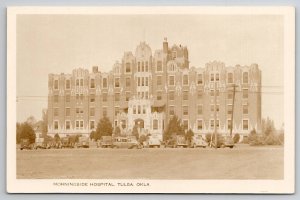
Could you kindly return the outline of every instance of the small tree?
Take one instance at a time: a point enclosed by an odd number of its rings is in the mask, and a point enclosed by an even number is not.
[[[17,134],[19,134],[19,139],[28,139],[31,144],[35,142],[35,138],[36,136],[34,131],[32,127],[29,123],[26,122],[24,123],[19,126],[19,130],[17,130]]]
[[[54,140],[56,143],[60,141],[60,137],[58,133],[56,133],[54,137]]]
[[[233,138],[233,142],[236,143],[238,143],[240,139],[240,135],[237,133],[236,133]]]
[[[185,135],[185,138],[189,145],[190,144],[191,144],[193,136],[194,136],[194,133],[190,128]]]
[[[96,132],[95,131],[91,131],[90,136],[91,141],[93,139],[95,139],[95,136]]]
[[[114,130],[114,136],[120,136],[121,134],[121,130],[118,125]]]
[[[212,135],[213,134],[209,133],[205,135],[205,136],[206,141],[209,145],[212,139]]]
[[[102,136],[112,136],[113,130],[113,129],[112,125],[110,121],[107,117],[102,117],[104,118],[100,119],[99,123],[98,123],[94,139],[97,141],[97,140],[101,139]]]
[[[179,118],[178,118],[175,114],[170,120],[164,133],[163,138],[164,141],[169,139],[171,138],[175,135],[184,135],[184,130],[183,126],[182,126]]]
[[[132,131],[132,135],[136,137],[137,141],[139,138],[138,126],[136,125],[135,124]]]

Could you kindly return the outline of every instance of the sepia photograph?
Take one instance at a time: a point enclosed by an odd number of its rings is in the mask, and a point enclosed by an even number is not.
[[[45,7],[10,7],[8,11],[8,79],[7,190],[14,193],[21,192],[159,193],[294,193],[295,118],[295,74],[295,35],[294,8],[290,7],[101,7],[56,8]]]

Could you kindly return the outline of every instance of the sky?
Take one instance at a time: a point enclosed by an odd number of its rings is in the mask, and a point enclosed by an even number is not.
[[[284,107],[283,94],[283,74],[284,70],[283,61],[283,20],[282,16],[249,15],[143,15],[22,15],[18,15],[17,20],[17,121],[23,122],[31,115],[40,120],[42,116],[42,109],[47,108],[48,82],[48,74],[71,73],[73,69],[81,67],[91,70],[93,66],[99,66],[100,71],[110,71],[114,63],[118,60],[120,61],[125,51],[130,51],[134,53],[137,46],[141,41],[145,41],[152,48],[152,55],[156,49],[161,49],[163,40],[167,38],[169,45],[180,44],[187,47],[189,51],[190,67],[205,67],[205,63],[215,60],[223,62],[227,66],[258,64],[262,72],[262,118],[269,117],[274,120],[276,128],[280,128],[284,121],[283,116]]]

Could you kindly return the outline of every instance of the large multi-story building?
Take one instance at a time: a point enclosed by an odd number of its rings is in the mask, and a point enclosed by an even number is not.
[[[186,129],[192,129],[195,133],[202,134],[212,133],[216,129],[219,133],[226,134],[230,133],[231,119],[233,119],[233,133],[238,133],[245,136],[253,129],[260,130],[261,124],[261,72],[256,63],[246,66],[237,65],[233,67],[226,67],[224,63],[215,61],[206,64],[204,68],[189,67],[189,57],[187,47],[174,45],[170,48],[165,38],[162,49],[152,52],[151,48],[144,42],[139,43],[134,53],[125,52],[121,61],[114,64],[113,69],[109,72],[100,72],[97,67],[93,67],[92,72],[82,68],[74,69],[71,74],[49,74],[48,123],[48,134],[70,135],[75,134],[87,134],[96,129],[97,124],[103,116],[107,116],[115,127],[119,126],[123,133],[130,133],[136,123],[141,133],[157,134],[161,136],[171,116],[177,115]]]

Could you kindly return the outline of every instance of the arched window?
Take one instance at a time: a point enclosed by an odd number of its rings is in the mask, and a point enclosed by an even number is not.
[[[158,121],[159,120],[155,119],[153,121],[153,130],[158,130]]]
[[[243,75],[243,83],[246,84],[248,83],[248,72],[244,72]]]
[[[233,73],[228,73],[227,76],[227,82],[229,83],[233,83]]]

